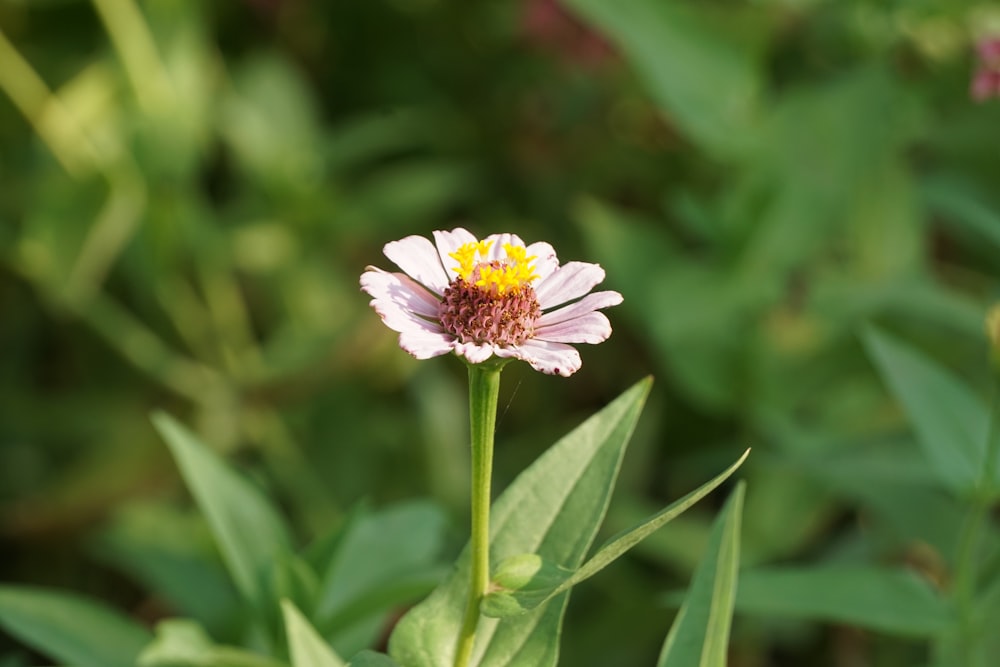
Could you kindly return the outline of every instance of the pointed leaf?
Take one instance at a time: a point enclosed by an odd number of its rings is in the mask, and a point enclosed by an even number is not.
[[[594,575],[658,529],[681,514],[729,478],[749,456],[749,448],[735,463],[722,473],[661,511],[645,519],[634,527],[622,532],[608,540],[591,559],[575,571],[561,569],[555,573],[541,562],[521,556],[517,562],[508,562],[508,566],[513,565],[520,566],[518,579],[509,582],[498,579],[506,572],[500,571],[494,578],[494,585],[498,590],[489,594],[484,601],[483,613],[489,616],[500,617],[519,614],[536,607]]]
[[[346,663],[339,657],[296,607],[293,603],[286,599],[281,602],[289,648],[293,667],[345,667]]]
[[[78,667],[134,667],[136,659],[142,649],[153,636],[144,628],[102,604],[69,593],[28,587],[0,585],[0,625],[9,633],[54,659]]]
[[[288,667],[284,663],[235,647],[216,645],[198,623],[184,619],[170,619],[160,622],[156,629],[156,639],[147,646],[135,663],[139,667]]]
[[[710,152],[725,157],[740,153],[757,133],[747,131],[754,127],[761,85],[758,51],[753,45],[739,39],[695,3],[666,2],[662,0],[621,0],[611,3],[600,0],[568,0],[567,5],[609,35],[645,80],[652,94],[670,115],[672,121]],[[742,35],[753,31],[753,25],[744,14]]]
[[[739,541],[745,484],[740,482],[716,520],[705,556],[695,573],[690,589],[664,644],[657,667],[725,667],[732,614],[736,593],[739,558]]]
[[[842,623],[887,632],[918,637],[926,637],[946,629],[951,621],[948,603],[924,580],[911,571],[866,566],[846,567],[819,566],[814,568],[770,568],[742,572],[736,607],[742,612]]]
[[[409,604],[425,596],[444,579],[447,571],[440,560],[447,520],[441,508],[429,501],[402,503],[377,512],[356,513],[343,531],[321,567],[322,578],[312,616],[317,627],[342,655],[351,655],[375,643],[385,624],[385,616],[394,608]]]
[[[621,459],[652,382],[649,378],[637,384],[554,445],[518,477],[496,503],[492,511],[491,560],[496,563],[516,554],[535,553],[545,560],[568,568],[578,568],[591,544],[604,515],[619,470]],[[469,560],[467,548],[459,559],[451,577],[428,598],[404,617],[390,638],[390,654],[405,667],[435,667],[452,663],[467,591]],[[481,618],[471,665],[482,667],[546,667],[554,665],[558,656],[558,637],[567,598],[567,593],[550,604],[517,617],[501,620]]]
[[[959,494],[967,493],[976,487],[986,455],[989,415],[985,404],[955,377],[911,347],[874,327],[867,327],[863,334],[863,339],[881,374],[908,415],[926,457],[944,485]],[[995,486],[998,472],[994,469],[990,486]]]
[[[265,607],[265,594],[262,576],[275,563],[290,553],[290,539],[285,525],[266,497],[247,480],[237,473],[178,422],[165,413],[156,413],[153,418],[154,425],[168,445],[191,492],[208,521],[226,565],[238,588],[248,601],[260,608]]]

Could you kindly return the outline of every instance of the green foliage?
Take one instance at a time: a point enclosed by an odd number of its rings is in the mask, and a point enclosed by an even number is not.
[[[661,667],[693,666],[706,667],[726,667],[728,654],[731,620],[736,597],[739,557],[740,532],[745,486],[741,481],[716,520],[704,559],[696,571],[689,591],[665,641],[657,665]]]
[[[982,315],[1000,292],[997,100],[969,100],[977,41],[998,31],[997,10],[985,2],[586,0],[455,3],[415,0],[369,3],[97,1],[0,3],[0,344],[0,529],[4,543],[0,665],[95,665],[136,664],[149,616],[190,618],[161,625],[153,644],[203,659],[289,661],[280,598],[291,601],[321,638],[352,664],[390,659],[358,650],[379,645],[402,610],[439,585],[462,536],[468,465],[462,369],[446,360],[416,363],[400,351],[358,291],[357,276],[388,240],[462,224],[479,233],[510,231],[552,243],[563,260],[599,261],[626,301],[608,313],[616,332],[607,344],[582,349],[584,368],[567,382],[510,365],[501,398],[495,480],[501,490],[560,434],[642,374],[659,377],[623,467],[600,539],[627,532],[728,465],[748,444],[739,595],[730,656],[741,664],[821,664],[847,652],[873,667],[993,667],[1000,652],[992,625],[999,612],[996,449]],[[715,518],[703,503],[663,526],[578,592],[558,648],[564,665],[654,664],[664,638],[663,592],[682,587],[702,561]],[[171,446],[182,459],[176,467],[147,418],[151,409],[177,416]],[[133,628],[124,643],[102,642],[91,624]],[[541,608],[546,629],[557,628],[565,600],[559,596]],[[540,566],[579,572],[579,562],[546,558]],[[74,613],[84,591],[103,612]]]
[[[596,574],[654,532],[681,514],[729,478],[746,459],[749,454],[749,449],[738,461],[716,477],[656,514],[645,519],[636,526],[611,538],[595,552],[593,556],[574,571],[545,562],[536,554],[513,556],[501,562],[492,580],[497,591],[489,594],[484,601],[483,614],[500,618],[523,613],[544,604],[556,596]]]
[[[196,622],[179,619],[162,621],[157,627],[157,636],[140,655],[136,664],[140,667],[285,667],[284,663],[234,647],[216,645]]]
[[[812,568],[774,567],[741,572],[736,606],[738,610],[745,613],[842,623],[884,632],[927,638],[941,634],[954,622],[953,611],[943,597],[915,573],[904,570],[863,566],[828,566]]]
[[[756,138],[757,106],[762,86],[760,67],[761,48],[747,37],[760,41],[760,28],[747,12],[726,17],[721,11],[717,15],[677,2],[657,2],[653,0],[628,0],[611,6],[598,0],[572,0],[567,4],[598,25],[611,37],[641,74],[654,97],[693,138],[714,156],[728,157],[745,153]]]
[[[598,529],[609,502],[624,451],[650,387],[650,379],[637,384],[546,451],[507,488],[494,505],[491,518],[490,556],[493,563],[521,553],[534,553],[545,560],[569,569],[579,567]],[[468,578],[469,559],[466,550],[449,578],[426,600],[409,612],[398,624],[390,640],[390,653],[397,662],[410,667],[431,666],[451,662],[460,628]],[[507,620],[481,619],[472,665],[555,665],[559,648],[551,639],[558,636],[568,596],[564,594],[547,605]]]
[[[334,652],[297,608],[289,600],[283,600],[281,605],[288,641],[292,667],[346,667],[346,663]]]
[[[932,468],[949,490],[960,495],[969,495],[976,487],[984,474],[990,489],[996,488],[998,469],[983,472],[986,456],[990,415],[985,404],[963,384],[910,348],[877,329],[868,329],[865,333],[865,342],[892,390],[902,403],[917,433],[919,442]]]
[[[263,582],[274,562],[281,562],[289,556],[291,547],[287,529],[282,520],[266,498],[247,481],[236,474],[176,421],[164,413],[154,416],[154,422],[174,455],[187,483],[212,529],[231,575],[246,602],[260,609],[265,608],[266,600]]]
[[[58,660],[81,667],[133,667],[140,652],[151,638],[148,632],[138,624],[106,606],[74,594],[19,586],[0,586],[0,626]]]

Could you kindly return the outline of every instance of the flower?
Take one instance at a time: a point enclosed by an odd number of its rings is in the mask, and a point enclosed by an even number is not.
[[[970,95],[976,102],[981,102],[993,97],[1000,97],[1000,37],[987,37],[978,42],[976,48],[978,63],[970,85]]]
[[[543,373],[569,376],[582,366],[578,351],[568,343],[601,343],[612,334],[607,316],[597,310],[619,304],[623,297],[616,291],[588,292],[605,278],[605,271],[597,264],[570,261],[561,267],[552,246],[544,241],[527,245],[515,234],[494,234],[481,241],[463,228],[433,232],[434,242],[416,235],[386,244],[383,253],[403,271],[389,272],[369,265],[361,277],[361,288],[373,298],[370,303],[386,325],[399,333],[399,346],[419,360],[453,352],[475,365],[495,356],[502,359],[519,358]]]

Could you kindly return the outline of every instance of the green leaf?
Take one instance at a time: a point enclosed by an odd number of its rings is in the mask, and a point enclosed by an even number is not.
[[[748,15],[741,15],[743,30],[737,35],[695,3],[657,0],[620,0],[611,4],[600,0],[569,0],[568,5],[608,35],[621,49],[646,81],[652,93],[676,123],[706,149],[718,156],[728,156],[740,152],[757,133],[753,131],[761,85],[761,76],[757,48],[739,38],[747,33]]]
[[[318,578],[308,562],[293,553],[275,562],[270,570],[271,576],[266,595],[269,600],[287,600],[301,608],[312,609],[318,591]]]
[[[293,667],[343,667],[347,664],[336,654],[330,646],[318,633],[290,600],[282,600],[281,604]]]
[[[922,183],[921,192],[928,203],[929,207],[942,214],[936,217],[942,224],[970,237],[970,242],[980,245],[985,242],[991,245],[995,251],[1000,249],[1000,216],[988,202],[965,183],[956,179],[937,178],[931,177]]]
[[[637,328],[644,333],[658,359],[687,394],[714,411],[733,410],[740,399],[740,377],[746,337],[732,336],[733,331],[746,329],[757,316],[756,312],[771,303],[776,296],[769,293],[767,282],[747,280],[705,258],[695,260],[673,245],[656,225],[601,202],[586,199],[575,211],[589,249],[616,278],[623,291],[636,297],[623,305],[623,315],[634,318]],[[656,301],[660,308],[633,308],[628,304]]]
[[[375,642],[384,625],[383,619],[390,609],[420,599],[442,581],[446,572],[439,558],[448,521],[442,510],[433,503],[422,501],[403,503],[378,512],[354,515],[327,556],[313,616],[318,628],[343,655],[350,655]]]
[[[263,578],[274,562],[283,560],[291,551],[290,540],[285,524],[264,495],[248,481],[238,474],[173,418],[163,413],[156,413],[153,418],[154,425],[168,445],[191,492],[208,521],[226,565],[237,587],[246,599],[259,608],[264,608],[266,599]]]
[[[237,648],[216,645],[198,623],[184,619],[168,619],[158,624],[156,639],[144,650],[136,663],[140,667],[288,667],[284,663]]]
[[[926,457],[942,483],[961,496],[977,487],[986,455],[989,415],[985,404],[960,381],[916,350],[876,328],[869,327],[864,330],[863,339],[882,376],[907,413]],[[989,482],[992,488],[996,486],[997,473],[995,468]]]
[[[493,585],[500,590],[485,596],[483,613],[489,616],[502,617],[522,613],[536,607],[594,575],[658,529],[684,512],[730,477],[742,464],[750,453],[748,449],[735,463],[722,473],[661,511],[645,519],[632,528],[621,532],[608,540],[585,564],[575,571],[549,568],[534,554],[518,556],[506,561],[507,568],[502,564],[494,578]]]
[[[401,667],[394,660],[387,655],[369,650],[364,650],[353,657],[347,667]]]
[[[651,385],[650,378],[637,384],[554,445],[519,476],[495,503],[491,517],[491,560],[496,563],[516,554],[534,553],[546,561],[575,569],[581,564],[603,518],[617,476],[624,451]],[[405,667],[435,667],[452,662],[467,592],[469,549],[462,553],[450,578],[403,618],[390,638],[390,655]],[[481,618],[471,664],[483,667],[538,667],[555,665],[558,655],[558,638],[568,594],[564,594],[552,603],[517,617],[502,620]]]
[[[96,546],[98,554],[164,601],[179,615],[192,617],[204,625],[207,630],[220,636],[230,636],[235,632],[245,605],[222,564],[206,524],[194,508],[179,508],[156,499],[130,502],[121,506],[106,530],[102,531]]]
[[[820,566],[812,568],[770,568],[742,572],[736,609],[744,613],[843,623],[875,630],[919,637],[933,635],[947,628],[951,620],[948,603],[925,581],[911,571],[867,566],[845,567]]]
[[[707,553],[695,573],[690,589],[664,644],[657,667],[725,667],[732,614],[735,600],[739,560],[739,541],[745,483],[740,482],[716,520],[709,542]]]
[[[137,655],[152,637],[147,630],[104,605],[69,593],[21,586],[0,586],[0,625],[9,633],[54,659],[78,667],[134,667]]]

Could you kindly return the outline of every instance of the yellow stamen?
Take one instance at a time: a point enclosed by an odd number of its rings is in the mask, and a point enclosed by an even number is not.
[[[505,258],[492,261],[485,260],[493,241],[479,241],[464,244],[448,255],[458,261],[459,266],[452,268],[463,281],[470,282],[486,291],[494,291],[498,294],[503,294],[510,290],[515,291],[539,277],[535,272],[533,263],[537,256],[528,257],[526,247],[504,244]]]

